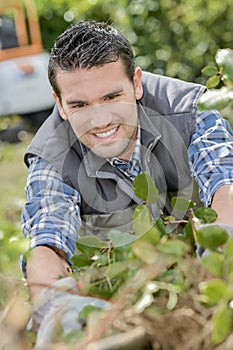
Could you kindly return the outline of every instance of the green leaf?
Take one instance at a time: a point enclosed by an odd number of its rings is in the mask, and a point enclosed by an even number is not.
[[[132,249],[135,256],[139,258],[142,261],[147,264],[152,264],[156,262],[158,255],[158,253],[156,249],[148,242],[141,240],[134,242],[133,245]]]
[[[187,198],[181,197],[174,197],[171,200],[171,204],[173,209],[174,207],[176,210],[181,212],[186,211],[190,208],[192,208],[194,207],[194,203],[192,201],[185,199]]]
[[[167,231],[167,228],[162,218],[156,218],[154,221],[154,225],[158,230],[160,234],[160,236],[169,235],[170,232]]]
[[[195,243],[192,227],[190,220],[185,226],[184,229],[184,234],[185,238],[192,248],[193,252],[195,248]]]
[[[233,256],[233,236],[230,236],[228,240],[224,247],[224,256],[227,258],[232,258]]]
[[[232,50],[228,48],[226,49],[219,49],[217,52],[215,57],[217,65],[220,67],[222,75],[224,80],[230,80],[233,84],[233,50]]]
[[[201,229],[197,231],[197,240],[201,247],[205,249],[216,250],[216,248],[226,243],[228,239],[228,235],[225,229],[217,225],[212,225],[214,226],[208,226]]]
[[[199,288],[200,292],[202,295],[200,297],[200,301],[210,306],[216,305],[217,304],[221,302],[228,294],[228,287],[226,283],[223,280],[219,279],[212,279],[214,280],[204,281],[199,283]]]
[[[140,205],[136,207],[132,216],[132,220],[133,230],[134,231],[136,235],[140,236],[142,235],[150,229],[152,225],[148,208],[144,205]]]
[[[220,82],[220,76],[216,75],[215,75],[211,77],[207,80],[206,85],[206,87],[209,89],[217,87]]]
[[[155,185],[154,182],[153,178],[148,174],[146,172],[142,172],[134,179],[133,186],[134,191],[137,197],[145,201],[145,202],[156,203],[158,199],[158,190]]]
[[[80,331],[75,329],[70,332],[66,334],[64,338],[65,344],[74,344],[78,342],[78,340],[82,339],[84,335],[84,333],[81,329]]]
[[[217,218],[217,213],[211,208],[205,207],[201,207],[195,210],[195,216],[201,220],[203,224],[204,223],[210,223],[214,222]]]
[[[151,292],[146,291],[138,301],[135,305],[134,308],[135,310],[138,314],[141,313],[147,308],[154,302],[154,298]]]
[[[232,311],[229,307],[225,306],[216,311],[212,319],[212,341],[214,344],[218,344],[224,341],[231,332],[232,331],[233,323],[233,315]]]
[[[220,110],[226,107],[233,99],[233,90],[228,87],[224,86],[220,89],[216,89],[210,90],[203,94],[201,97],[198,105],[199,109],[203,110],[210,109],[216,109]]]
[[[220,254],[216,252],[212,252],[207,255],[204,256],[201,260],[203,266],[212,274],[216,277],[223,277],[224,265],[224,258],[223,254]]]
[[[79,318],[81,318],[85,319],[92,313],[97,311],[98,312],[102,310],[102,309],[103,308],[92,305],[85,305],[82,309],[79,314]]]
[[[168,240],[159,246],[159,250],[164,253],[180,257],[184,256],[189,250],[190,249],[188,245],[184,242],[180,240],[176,239],[172,240]]]
[[[82,236],[76,241],[76,245],[78,249],[82,252],[88,254],[86,255],[90,255],[95,253],[95,251],[103,249],[108,247],[108,243],[105,241],[99,239],[98,237],[94,236]]]
[[[115,230],[113,230],[108,233],[108,237],[111,242],[111,244],[113,247],[117,247],[129,244],[135,240],[136,239],[135,235],[130,234],[126,232],[123,233],[123,232]]]
[[[147,241],[154,245],[157,245],[158,241],[159,243],[160,238],[160,234],[156,227],[151,227],[140,239],[146,240]]]
[[[231,236],[226,243],[223,250],[225,259],[224,262],[224,269],[226,276],[227,274],[229,279],[231,274],[232,276],[233,268],[233,237]]]
[[[218,71],[216,67],[214,66],[207,66],[201,70],[202,74],[209,76],[217,75]]]
[[[152,225],[150,218],[149,212],[148,208],[144,205],[139,205],[141,206],[136,207],[133,214],[132,219],[133,229],[136,235],[140,237],[140,238],[149,242],[156,245],[160,239],[160,234],[156,227]]]
[[[127,271],[128,267],[128,262],[126,261],[122,262],[117,262],[110,264],[107,268],[105,273],[107,277],[111,279],[118,276],[126,271]]]
[[[178,301],[177,293],[171,292],[169,292],[169,299],[167,305],[167,309],[170,310],[174,309],[174,308],[176,305]]]
[[[80,253],[73,255],[71,259],[72,264],[76,267],[83,267],[91,265],[92,261],[89,256],[83,253]]]

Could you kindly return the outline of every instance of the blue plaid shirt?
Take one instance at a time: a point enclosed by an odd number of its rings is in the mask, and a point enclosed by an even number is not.
[[[55,167],[37,156],[33,156],[30,161],[29,173],[27,183],[25,190],[27,201],[22,213],[22,225],[24,235],[31,238],[30,243],[31,248],[41,245],[47,245],[56,247],[63,250],[67,255],[69,261],[75,250],[75,243],[78,237],[78,233],[81,223],[79,205],[81,200],[80,195],[75,189],[67,185],[63,180],[60,174],[56,171]],[[200,194],[200,198],[206,206],[210,205],[213,196],[216,190],[221,186],[225,184],[233,184],[233,133],[227,121],[223,119],[217,111],[207,111],[198,114],[196,131],[192,138],[188,151],[191,173],[198,183]],[[112,165],[117,167],[132,179],[140,173],[140,127],[134,152],[129,162],[127,162],[114,158],[108,160]]]

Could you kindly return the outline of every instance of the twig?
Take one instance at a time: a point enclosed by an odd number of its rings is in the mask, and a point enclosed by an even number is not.
[[[110,310],[105,310],[105,315],[101,318],[101,322],[94,328],[92,324],[87,331],[86,338],[82,340],[77,343],[75,349],[80,350],[87,349],[87,346],[93,342],[98,340],[102,338],[106,332],[106,329],[110,329],[114,323],[126,306],[129,301],[131,296],[138,290],[142,288],[148,280],[156,278],[160,274],[162,269],[166,266],[166,262],[156,262],[156,264],[153,264],[139,270],[135,277],[128,283],[124,287],[120,288],[116,296],[112,300],[113,304]]]
[[[194,238],[195,243],[197,244],[197,235],[195,225],[195,217],[196,219],[193,209],[189,209],[189,213],[191,220],[191,225],[192,231]]]

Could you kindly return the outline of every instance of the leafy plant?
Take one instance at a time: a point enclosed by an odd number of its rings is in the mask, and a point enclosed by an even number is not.
[[[206,110],[212,109],[223,110],[227,108],[227,111],[225,116],[230,122],[233,126],[233,120],[229,111],[232,110],[233,103],[233,50],[229,48],[216,50],[217,52],[215,56],[216,66],[208,66],[202,69],[203,74],[209,77],[206,83],[206,85],[209,90],[202,96],[200,100],[199,107],[201,110],[208,109]]]
[[[166,233],[166,219],[163,223],[162,230],[158,224],[158,219],[151,215],[150,204],[156,202],[158,194],[151,177],[146,173],[142,173],[134,181],[135,194],[144,202],[136,208],[132,218],[134,231],[134,235],[115,231],[109,232],[107,241],[88,236],[80,238],[77,243],[77,252],[72,260],[76,268],[76,278],[80,293],[89,294],[108,299],[113,302],[113,308],[105,317],[101,316],[102,325],[93,331],[93,317],[89,316],[87,326],[87,334],[76,344],[87,345],[90,341],[95,341],[105,336],[107,326],[107,334],[117,332],[112,314],[115,310],[115,318],[127,311],[132,314],[130,320],[123,317],[121,324],[133,323],[134,318],[140,316],[143,321],[145,317],[150,317],[151,322],[156,324],[164,318],[174,314],[187,297],[194,310],[198,303],[200,308],[211,308],[211,322],[208,315],[206,321],[209,326],[209,346],[223,342],[233,329],[233,312],[230,304],[233,299],[232,273],[233,269],[233,238],[228,240],[226,231],[216,226],[211,226],[199,230],[195,228],[201,223],[212,223],[216,218],[216,213],[210,208],[200,208],[193,212],[193,203],[189,203],[190,218],[186,223],[179,221],[183,228],[183,234]],[[209,252],[200,259],[196,259],[195,244],[199,244]],[[196,275],[201,268],[206,278],[199,282]],[[192,240],[188,239],[187,225],[193,236]],[[153,338],[159,335],[154,331]],[[177,198],[173,200],[173,204],[177,203]],[[180,205],[180,210],[184,209],[184,205]],[[164,346],[162,339],[160,346]],[[180,203],[185,202],[182,198]],[[219,249],[223,244],[224,248]]]

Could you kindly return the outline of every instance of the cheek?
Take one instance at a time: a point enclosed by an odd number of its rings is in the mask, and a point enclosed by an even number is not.
[[[69,121],[73,130],[78,138],[82,138],[86,133],[90,127],[90,126],[87,125],[90,123],[85,123],[85,121],[81,120],[76,116],[77,117],[71,117],[70,116]]]

